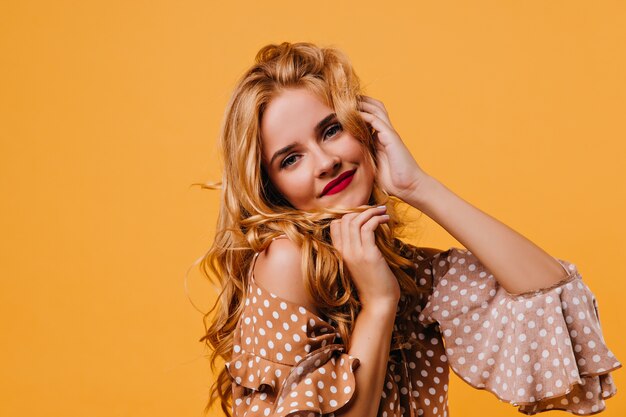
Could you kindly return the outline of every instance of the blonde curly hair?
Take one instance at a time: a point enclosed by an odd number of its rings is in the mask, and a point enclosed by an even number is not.
[[[221,190],[220,210],[214,242],[200,263],[202,273],[221,289],[213,307],[204,316],[205,334],[199,341],[205,341],[211,351],[210,362],[213,373],[218,357],[229,362],[233,349],[233,333],[244,308],[250,267],[254,254],[264,250],[275,237],[284,234],[303,249],[301,262],[306,289],[318,307],[318,311],[335,327],[348,352],[354,323],[361,307],[358,295],[347,270],[342,267],[341,257],[330,241],[329,222],[340,217],[348,210],[324,209],[304,212],[291,206],[272,185],[261,163],[261,144],[260,125],[264,110],[271,100],[287,88],[307,88],[334,110],[341,125],[361,142],[371,163],[376,166],[373,134],[358,112],[358,102],[362,93],[360,82],[347,57],[338,49],[305,42],[293,43],[264,45],[257,53],[254,65],[239,79],[227,105],[220,130],[219,147],[225,164],[221,184],[198,184],[205,188]],[[415,247],[398,240],[397,235],[403,224],[399,219],[397,205],[401,201],[389,197],[375,180],[369,205],[387,204],[390,220],[375,230],[375,242],[398,280],[402,293],[397,320],[407,320],[425,289],[418,286],[409,274],[414,272]],[[232,381],[224,366],[211,387],[206,413],[218,398],[225,414],[231,417],[232,397]],[[393,334],[392,349],[418,342],[403,335],[400,330]]]

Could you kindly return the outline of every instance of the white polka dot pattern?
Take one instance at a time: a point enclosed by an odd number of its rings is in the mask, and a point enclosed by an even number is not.
[[[432,262],[435,285],[431,296],[419,319],[425,323],[438,322],[442,330],[450,365],[461,378],[474,387],[488,390],[504,401],[520,406],[518,411],[528,414],[554,409],[566,410],[575,414],[592,414],[605,409],[604,399],[614,396],[616,389],[609,372],[622,366],[604,343],[595,296],[584,283],[574,264],[557,259],[568,274],[566,278],[550,288],[519,295],[511,295],[501,288],[493,276],[470,251],[454,248],[433,257]]]
[[[233,357],[225,365],[233,380],[234,416],[314,416],[331,414],[346,404],[353,396],[355,389],[354,371],[360,364],[359,359],[344,353],[344,344],[335,343],[337,335],[332,326],[307,309],[282,299],[259,286],[250,274],[251,284],[247,293],[244,312],[240,318],[234,337]]]
[[[557,285],[532,293],[516,296],[508,294],[470,251],[456,248],[436,253],[414,247],[415,283],[428,290],[407,323],[396,320],[396,326],[412,343],[391,350],[378,413],[378,417],[448,417],[449,365],[465,381],[476,388],[488,390],[502,400],[518,406],[518,411],[529,415],[552,409],[565,410],[578,415],[592,414],[605,409],[604,399],[614,396],[616,389],[609,372],[622,366],[603,342],[595,297],[584,283],[573,264],[558,260],[570,275]],[[354,374],[359,365],[359,359],[346,353],[334,327],[304,307],[284,300],[259,286],[251,274],[243,313],[234,334],[233,356],[225,365],[233,379],[233,417],[282,416],[296,417],[335,416],[335,412],[348,404],[356,389]]]

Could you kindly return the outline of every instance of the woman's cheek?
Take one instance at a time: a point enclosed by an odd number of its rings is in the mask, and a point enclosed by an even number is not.
[[[300,172],[291,172],[279,181],[279,189],[285,198],[293,205],[297,207],[300,206],[305,205],[315,198],[315,192],[314,187],[307,175],[304,175],[303,170],[297,170]]]

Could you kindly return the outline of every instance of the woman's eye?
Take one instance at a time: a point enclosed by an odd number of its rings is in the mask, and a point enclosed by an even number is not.
[[[324,134],[324,139],[327,139],[331,137],[336,136],[338,132],[342,130],[341,124],[337,123],[327,129]],[[280,169],[288,167],[296,163],[298,159],[299,155],[297,154],[292,154],[283,160],[280,165]]]
[[[339,131],[343,128],[342,127],[339,123],[333,125],[325,132],[324,137],[326,138],[329,132],[334,132]],[[334,134],[333,134],[329,136],[334,136]]]
[[[297,155],[293,154],[295,155],[291,155],[284,159],[281,164],[281,168],[283,168],[292,165],[296,162],[296,159]]]

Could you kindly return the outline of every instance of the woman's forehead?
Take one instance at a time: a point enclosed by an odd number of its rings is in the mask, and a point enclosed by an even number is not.
[[[303,140],[317,133],[316,129],[321,121],[333,113],[333,109],[329,108],[321,99],[312,92],[305,89],[290,89],[282,92],[270,101],[265,110],[261,122],[261,135],[263,148],[268,154],[281,147],[291,143]]]

